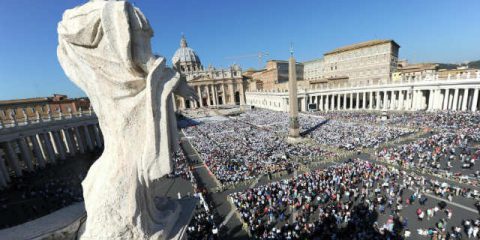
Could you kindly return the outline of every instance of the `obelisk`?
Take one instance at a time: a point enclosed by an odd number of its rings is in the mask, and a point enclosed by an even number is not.
[[[293,46],[290,51],[291,55],[289,59],[289,81],[288,85],[289,91],[289,105],[290,109],[289,116],[289,139],[294,141],[299,138],[299,132],[298,109],[298,105],[297,88],[296,65],[296,61],[293,55]]]

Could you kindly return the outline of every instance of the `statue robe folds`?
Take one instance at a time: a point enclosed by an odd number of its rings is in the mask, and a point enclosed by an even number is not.
[[[58,55],[59,61],[67,76],[87,94],[98,117],[100,126],[104,136],[104,153],[92,166],[82,184],[87,214],[86,229],[81,239],[154,239],[165,238],[167,221],[173,219],[178,212],[174,207],[168,207],[169,210],[158,210],[158,200],[152,190],[153,181],[172,171],[171,152],[178,145],[175,115],[173,109],[172,93],[181,80],[179,74],[173,69],[166,67],[165,59],[153,56],[149,42],[154,33],[141,11],[125,1],[94,1],[66,11],[58,27],[59,38]]]

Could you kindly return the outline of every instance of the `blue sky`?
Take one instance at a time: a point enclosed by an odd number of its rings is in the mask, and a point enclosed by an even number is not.
[[[280,0],[215,0],[130,0],[142,10],[149,20],[155,32],[152,42],[154,51],[170,59],[179,44],[181,33],[185,33],[189,44],[199,55],[204,66],[226,67],[235,62],[227,57],[255,54],[259,51],[268,51],[271,59],[286,59],[289,55],[290,42],[294,43],[297,60],[303,61],[321,57],[323,53],[334,48],[349,44],[372,39],[394,39],[401,45],[400,56],[414,62],[448,62],[455,63],[480,59],[480,0],[404,0],[400,1],[386,0],[346,0],[324,1],[316,0],[302,1]],[[0,99],[9,99],[51,95],[53,93],[64,93],[74,97],[85,95],[67,79],[57,60],[56,54],[57,38],[56,27],[64,10],[86,2],[79,0],[2,0],[0,7]],[[236,61],[245,69],[259,66],[257,57],[239,59]]]

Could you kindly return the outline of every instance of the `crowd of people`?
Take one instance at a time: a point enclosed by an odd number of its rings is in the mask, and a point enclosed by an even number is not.
[[[22,178],[12,178],[12,182],[8,188],[0,191],[0,229],[10,227],[30,221],[46,215],[78,202],[83,202],[83,193],[81,183],[85,177],[91,165],[98,156],[98,152],[75,156],[75,159],[69,159],[69,161],[61,161],[54,164],[48,164],[45,168],[38,171],[29,172],[25,172]]]
[[[441,111],[433,112],[416,111],[412,112],[390,112],[386,113],[377,111],[368,112],[364,111],[331,111],[327,112],[319,111],[318,112],[308,113],[327,119],[341,121],[363,123],[379,124],[379,123],[388,125],[415,128],[455,129],[468,128],[478,126],[480,123],[480,112]]]
[[[196,240],[212,240],[219,239],[219,217],[215,212],[213,204],[208,195],[208,190],[200,185],[202,184],[193,173],[192,164],[198,164],[186,158],[186,156],[182,148],[180,148],[173,153],[174,170],[166,177],[173,178],[180,177],[190,181],[194,190],[194,197],[200,200],[195,208],[193,216],[187,228],[187,239]]]
[[[394,126],[385,123],[379,120],[379,113],[351,112],[331,112],[322,114],[316,113],[302,114],[299,116],[300,130],[304,136],[314,139],[318,144],[328,145],[348,150],[352,150],[362,148],[369,148],[378,146],[382,143],[416,132],[410,128]],[[288,113],[271,111],[262,109],[251,111],[245,113],[238,118],[241,120],[259,126],[268,128],[275,132],[286,134],[288,130]]]
[[[276,173],[282,171],[292,171],[298,167],[298,159],[313,159],[324,158],[334,156],[334,153],[326,151],[319,147],[304,143],[292,145],[287,142],[284,136],[279,136],[275,132],[232,119],[225,119],[216,121],[207,121],[195,126],[189,127],[184,130],[187,136],[191,138],[191,142],[202,157],[208,167],[216,177],[222,184],[229,183],[237,183],[254,178],[260,175]]]
[[[187,228],[187,239],[196,240],[215,240],[220,239],[220,219],[219,215],[215,213],[213,202],[209,198],[207,189],[199,187],[195,188],[195,197],[199,198],[200,202],[197,205],[195,210],[194,215]]]
[[[413,142],[389,148],[381,149],[375,154],[379,160],[394,164],[402,167],[411,168],[419,170],[428,170],[434,173],[439,173],[447,177],[456,177],[460,179],[470,180],[477,183],[480,178],[480,166],[476,163],[480,156],[479,139],[478,131],[471,129],[465,128],[457,131],[440,131],[428,137],[418,139]]]
[[[458,201],[480,209],[480,194],[475,187],[469,188],[438,181],[428,177],[363,160],[355,159],[320,170],[305,173],[298,176],[232,194],[230,196],[253,239],[349,239],[407,239],[414,235],[418,238],[443,239],[479,238],[480,221],[475,214],[467,214],[451,202]],[[480,174],[477,162],[480,152],[480,141],[479,114],[447,112],[430,113],[418,112],[389,113],[387,117],[383,113],[347,112],[311,113],[299,115],[302,136],[313,140],[314,144],[289,145],[285,140],[288,128],[288,113],[257,109],[242,113],[236,117],[204,121],[183,129],[208,167],[221,183],[237,183],[267,173],[292,169],[298,166],[296,158],[326,159],[334,154],[321,148],[326,145],[349,150],[364,148],[375,148],[375,159],[403,167],[442,172],[455,176],[464,175],[477,178]],[[381,144],[420,131],[425,136],[407,144],[380,149]],[[199,222],[204,222],[210,231],[218,231],[217,226],[207,219],[209,214],[204,212]]]
[[[254,239],[381,239],[404,239],[416,234],[434,239],[462,239],[466,232],[469,237],[478,237],[478,219],[461,216],[462,220],[453,220],[452,216],[456,212],[447,204],[449,194],[457,194],[452,188],[426,178],[362,160],[357,159],[288,179],[272,183],[242,192],[238,192],[231,195],[233,202]],[[417,219],[407,216],[408,208],[417,212]],[[439,201],[427,196],[433,195],[446,201]],[[429,213],[426,218],[424,212]]]

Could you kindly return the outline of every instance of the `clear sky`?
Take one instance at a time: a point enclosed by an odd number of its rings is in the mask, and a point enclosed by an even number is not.
[[[480,59],[480,0],[404,0],[400,1],[388,0],[306,0],[302,1],[282,0],[146,0],[130,0],[142,10],[149,20],[155,32],[152,44],[155,52],[170,59],[178,47],[181,33],[185,33],[189,46],[195,49],[205,67],[211,64],[216,67],[226,67],[234,62],[238,63],[245,69],[252,67],[258,68],[259,64],[257,57],[234,59],[228,57],[249,55],[268,50],[270,59],[286,59],[289,55],[290,42],[294,43],[296,57],[299,62],[321,57],[324,52],[345,45],[373,39],[393,39],[401,45],[400,56],[412,62],[423,62],[427,61],[456,63]],[[83,96],[82,91],[69,81],[58,63],[56,54],[57,38],[56,28],[64,10],[86,2],[85,0],[2,0],[0,6],[0,99],[10,99],[43,96],[48,96],[54,93],[65,93],[72,97]]]

